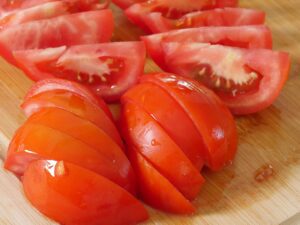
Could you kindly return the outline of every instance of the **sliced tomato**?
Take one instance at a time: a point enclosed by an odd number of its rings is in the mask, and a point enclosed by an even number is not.
[[[33,160],[42,159],[62,160],[76,164],[100,174],[106,177],[129,191],[135,194],[135,188],[134,177],[127,164],[118,164],[116,163],[118,159],[116,156],[109,158],[102,154],[101,151],[91,147],[83,142],[55,129],[38,124],[32,124],[28,122],[23,125],[16,133],[9,146],[7,158],[5,162],[5,168],[13,172],[18,176],[22,176],[28,166]],[[106,149],[110,149],[110,146],[106,146]]]
[[[203,157],[207,165],[213,170],[219,170],[229,163],[233,161],[237,148],[237,136],[236,127],[232,116],[230,112],[223,102],[210,90],[205,87],[195,80],[164,73],[148,75],[142,77],[142,82],[148,82],[157,84],[165,90],[179,103],[186,113],[194,123],[202,137],[206,147],[206,153]]]
[[[150,10],[142,4],[136,4],[126,9],[125,13],[128,18],[134,23],[139,26],[147,32],[154,33],[159,33],[177,29],[208,26],[231,26],[254,25],[260,25],[264,23],[265,19],[265,13],[262,11],[252,9],[234,8],[229,8],[215,9],[209,10],[190,13],[185,15],[178,19],[170,19],[164,16],[162,13]]]
[[[73,46],[67,49],[64,47],[36,50],[17,51],[13,53],[14,57],[18,64],[29,77],[34,80],[39,80],[47,78],[56,77],[62,78],[78,82],[86,86],[97,96],[103,97],[105,100],[110,102],[119,100],[120,96],[130,87],[137,83],[138,77],[143,74],[146,54],[143,42],[115,42],[113,43],[97,44],[89,45]]]
[[[43,48],[63,46],[69,46],[81,44],[89,44],[108,41],[111,38],[113,29],[113,19],[111,10],[101,10],[99,11],[93,11],[60,16],[54,18],[29,22],[22,24],[9,27],[0,32],[0,54],[7,60],[12,63],[15,62],[12,55],[12,51],[21,50]]]
[[[157,123],[153,118],[136,105],[130,102],[123,101],[123,112],[121,125],[125,140],[128,145],[134,147],[164,176],[188,199],[194,199],[199,193],[201,187],[204,182],[204,179],[178,146],[174,142]]]
[[[262,49],[251,49],[249,50],[218,45],[203,44],[195,43],[165,43],[163,45],[165,60],[169,72],[173,72],[185,76],[191,77],[199,81],[215,91],[231,110],[235,114],[246,114],[258,112],[270,106],[276,99],[279,95],[288,77],[291,62],[288,54],[286,53]]]
[[[83,168],[67,162],[61,161],[51,161],[39,160],[31,164],[26,171],[23,180],[23,184],[25,195],[29,200],[40,212],[62,224],[69,225],[108,225],[131,225],[146,220],[148,216],[147,212],[143,205],[131,195],[123,189],[104,177]]]
[[[122,185],[122,187],[134,193],[134,173],[130,164],[126,156],[123,151],[104,131],[100,129],[92,123],[77,116],[69,112],[62,109],[56,108],[45,108],[34,114],[28,118],[27,122],[34,124],[38,124],[58,130],[73,137],[74,138],[86,144],[100,152],[107,159],[112,162],[122,170],[122,175],[130,181],[127,186]]]
[[[156,34],[147,36],[143,36],[142,39],[145,42],[147,50],[149,54],[152,58],[161,68],[166,69],[165,66],[163,51],[162,47],[162,43],[167,42],[197,42],[204,43],[219,44],[227,46],[239,47],[252,49],[253,48],[261,48],[272,49],[272,35],[271,30],[267,27],[263,25],[258,25],[256,26],[248,26],[226,27],[204,27],[176,30],[164,33]]]
[[[150,115],[163,128],[173,141],[177,144],[190,160],[199,171],[203,168],[204,161],[202,157],[205,151],[205,146],[203,142],[202,138],[193,123],[178,103],[164,90],[160,87],[154,84],[148,83],[140,84],[129,90],[122,98],[123,102],[131,101],[138,105]],[[190,135],[184,135],[188,131]]]
[[[133,148],[129,148],[129,157],[137,176],[139,193],[143,201],[144,201],[151,206],[156,208],[170,213],[183,214],[190,214],[195,212],[195,207],[162,175],[139,153]]]
[[[92,104],[87,100],[76,94],[75,93],[63,90],[53,90],[51,91],[43,92],[39,94],[33,96],[25,101],[21,106],[26,115],[29,116],[38,111],[44,108],[54,107],[63,109],[72,113],[93,123],[100,128],[112,138],[117,144],[123,148],[123,144],[118,131],[112,121],[105,113],[101,108],[96,105]]]

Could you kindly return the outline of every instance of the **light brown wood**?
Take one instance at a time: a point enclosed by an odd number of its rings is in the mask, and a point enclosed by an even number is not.
[[[194,216],[185,217],[166,214],[149,208],[152,218],[144,224],[160,224],[169,225],[184,224],[189,225],[194,224],[233,225],[263,225],[288,224],[300,224],[299,218],[300,206],[300,103],[300,73],[300,0],[281,1],[273,0],[241,0],[241,6],[261,9],[267,12],[268,17],[267,22],[274,32],[274,41],[275,49],[289,51],[294,59],[290,77],[281,95],[274,105],[262,112],[251,116],[236,118],[239,134],[239,148],[235,163],[219,173],[204,172],[207,181],[195,204],[198,210]],[[5,158],[6,149],[10,139],[17,128],[25,119],[18,107],[24,95],[32,83],[17,69],[0,60],[0,149],[1,160]],[[0,225],[43,225],[54,224],[32,208],[23,195],[21,187],[17,179],[3,169],[0,163]],[[119,10],[114,7],[117,26],[114,40],[135,40],[142,32],[127,21]],[[274,174],[267,180],[260,183],[254,179],[258,169],[269,165],[273,168],[268,170]],[[145,71],[150,72],[158,70],[154,63],[149,60]]]

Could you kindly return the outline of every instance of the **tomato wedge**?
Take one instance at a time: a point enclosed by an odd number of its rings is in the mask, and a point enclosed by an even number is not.
[[[24,191],[26,196],[29,200],[39,211],[62,224],[69,225],[108,225],[131,225],[146,220],[148,216],[147,212],[142,204],[126,191],[104,177],[93,172],[67,162],[61,161],[52,161],[40,160],[30,164],[24,175],[23,182]]]
[[[100,174],[104,176],[135,194],[135,180],[128,164],[117,164],[118,157],[114,156],[109,158],[102,154],[101,150],[95,149],[75,138],[52,128],[37,124],[32,124],[29,122],[23,125],[16,133],[9,146],[7,158],[5,164],[5,168],[13,172],[18,176],[22,176],[28,166],[33,160],[40,159],[45,159],[62,160],[76,164]],[[109,149],[110,145],[105,148]]]
[[[38,80],[55,77],[62,78],[78,82],[86,86],[97,96],[99,96],[110,102],[119,100],[120,96],[130,87],[137,83],[138,77],[143,74],[146,54],[143,42],[115,42],[113,43],[97,44],[89,45],[73,46],[69,48],[64,47],[44,49],[35,50],[17,51],[13,53],[15,59],[22,70],[33,80]]]
[[[237,148],[237,136],[236,127],[232,116],[228,109],[214,93],[195,80],[164,73],[158,73],[160,74],[155,74],[143,76],[141,82],[148,82],[157,84],[169,93],[181,106],[197,128],[206,146],[206,153],[203,157],[207,166],[214,171],[219,170],[229,163],[231,163],[235,155]]]
[[[202,138],[193,123],[178,103],[164,90],[160,87],[154,84],[148,83],[143,83],[145,84],[140,84],[129,90],[122,98],[123,102],[131,101],[137,104],[151,116],[165,131],[180,148],[199,171],[203,168],[204,161],[202,157],[205,153],[205,146],[203,142]],[[189,135],[183,135],[188,131]]]
[[[153,118],[136,105],[130,102],[123,101],[123,110],[121,126],[124,133],[125,140],[128,145],[133,146],[163,175],[188,199],[193,199],[197,196],[204,181],[204,179],[178,146],[174,142],[157,123]]]
[[[123,144],[119,134],[113,122],[105,113],[101,108],[96,105],[92,104],[87,100],[76,94],[75,93],[63,90],[53,90],[51,91],[43,92],[25,100],[25,101],[21,106],[26,115],[29,116],[38,111],[44,108],[54,107],[63,109],[72,113],[93,123],[100,128],[112,138],[117,144],[123,148]]]
[[[91,103],[98,105],[112,120],[112,114],[110,110],[102,98],[98,97],[97,97],[86,88],[84,86],[74,82],[63,79],[54,78],[50,78],[48,79],[44,79],[35,83],[30,89],[27,93],[24,99],[24,103],[25,102],[32,97],[41,93],[44,92],[55,90],[63,90],[75,93],[75,94],[80,96]]]
[[[89,44],[108,41],[111,38],[113,30],[113,19],[111,10],[102,10],[98,11],[92,11],[60,16],[54,18],[29,22],[9,27],[0,32],[0,53],[5,59],[11,63],[15,62],[11,51],[21,50],[43,48],[63,46],[69,46],[81,44]]]
[[[133,167],[136,173],[138,181],[139,194],[144,201],[151,206],[156,208],[170,213],[183,214],[190,214],[195,212],[195,208],[173,185],[152,166],[140,153],[133,148],[129,147],[129,157],[131,161]]]
[[[286,53],[263,49],[244,49],[215,45],[195,43],[163,43],[165,61],[168,65],[163,68],[168,68],[168,71],[185,76],[194,78],[215,91],[231,110],[235,114],[240,115],[254,113],[258,112],[270,106],[278,97],[288,77],[291,62],[288,54]]]
[[[253,48],[261,48],[272,49],[272,35],[271,30],[267,27],[263,25],[258,25],[256,26],[248,26],[226,27],[207,27],[191,28],[171,31],[163,33],[145,36],[142,37],[142,39],[146,45],[147,51],[153,60],[162,68],[168,70],[163,67],[167,64],[164,61],[164,55],[162,47],[162,43],[169,42],[195,42],[204,43],[219,44],[227,46],[239,47],[252,49]]]

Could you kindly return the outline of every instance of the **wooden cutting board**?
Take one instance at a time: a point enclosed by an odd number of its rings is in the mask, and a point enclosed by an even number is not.
[[[274,105],[262,112],[251,116],[237,118],[239,137],[239,146],[238,153],[233,165],[216,174],[208,171],[204,173],[207,181],[200,195],[194,203],[198,209],[194,216],[185,217],[166,214],[149,208],[152,217],[144,224],[157,224],[174,225],[181,224],[243,225],[251,225],[300,224],[300,99],[300,63],[300,0],[287,0],[283,1],[273,0],[241,0],[241,6],[246,7],[261,9],[267,12],[267,24],[272,28],[274,36],[274,45],[275,49],[287,51],[291,53],[293,60],[293,64],[289,79],[281,95]],[[7,64],[4,60],[0,59],[0,157],[0,225],[38,225],[55,224],[32,208],[23,195],[20,183],[14,176],[4,170],[2,166],[9,140],[25,118],[18,106],[21,102],[24,95],[32,83],[17,69]],[[130,24],[116,7],[114,8],[117,26],[114,40],[137,40],[142,31]],[[150,59],[145,69],[148,73],[159,70]],[[257,179],[262,172],[269,175],[269,178],[258,182]]]

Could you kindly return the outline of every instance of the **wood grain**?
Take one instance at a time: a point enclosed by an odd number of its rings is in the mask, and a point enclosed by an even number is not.
[[[154,224],[169,225],[184,224],[188,225],[197,224],[229,225],[233,224],[242,225],[300,224],[299,216],[300,210],[300,110],[300,80],[299,76],[300,66],[300,0],[281,1],[271,0],[241,0],[241,6],[261,9],[267,12],[268,17],[267,22],[273,31],[275,49],[291,52],[293,64],[289,79],[281,95],[274,105],[262,112],[251,116],[236,118],[239,134],[239,150],[234,164],[219,173],[205,171],[206,183],[201,193],[195,202],[198,210],[194,216],[185,217],[166,214],[149,208],[151,219],[144,224]],[[24,95],[32,83],[17,69],[7,64],[4,60],[0,59],[0,99],[1,103],[0,112],[0,157],[4,159],[7,146],[14,132],[25,118],[19,109],[19,105]],[[55,224],[34,210],[23,196],[21,186],[17,179],[3,169],[1,162],[0,177],[0,225],[42,225]],[[113,6],[117,25],[114,40],[136,40],[143,32],[128,22],[117,8]],[[260,168],[271,165],[272,176],[262,182],[257,182],[254,177]],[[146,72],[151,72],[159,70],[150,59],[145,68]]]

